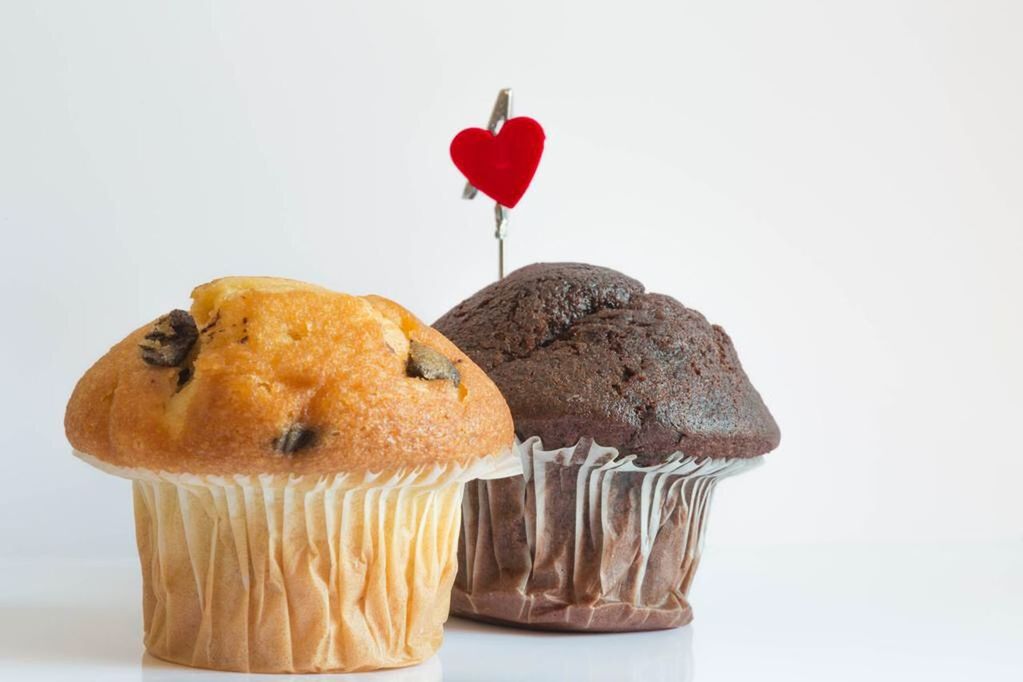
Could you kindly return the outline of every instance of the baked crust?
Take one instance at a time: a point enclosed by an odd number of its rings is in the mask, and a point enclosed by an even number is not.
[[[440,318],[434,326],[462,348],[499,386],[509,404],[520,439],[539,436],[547,448],[572,447],[584,437],[618,449],[624,454],[637,454],[643,466],[660,461],[678,451],[699,458],[755,457],[776,448],[780,439],[779,427],[743,370],[730,338],[720,326],[710,324],[700,313],[667,296],[646,292],[640,282],[610,269],[581,263],[542,263],[524,267],[471,296]]]
[[[182,366],[158,367],[143,360],[140,349],[157,320],[131,333],[101,358],[80,379],[66,408],[65,429],[73,448],[116,466],[188,473],[217,474],[287,473],[304,474],[381,470],[467,461],[509,449],[514,438],[510,412],[500,393],[487,376],[452,343],[397,304],[378,296],[351,296],[287,279],[230,277],[213,281],[193,290],[191,314],[201,332]],[[460,381],[423,379],[407,375],[406,365],[413,340],[436,350],[454,363]],[[287,438],[290,429],[311,431],[310,437]]]

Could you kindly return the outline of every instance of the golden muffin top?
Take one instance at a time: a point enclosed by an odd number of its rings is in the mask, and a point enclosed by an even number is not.
[[[233,277],[216,280],[193,290],[191,312],[176,310],[130,334],[95,363],[77,383],[64,415],[67,437],[75,449],[114,466],[194,474],[321,473],[381,471],[470,460],[508,450],[515,438],[509,410],[497,387],[457,347],[396,303],[377,296],[353,296],[285,279]]]

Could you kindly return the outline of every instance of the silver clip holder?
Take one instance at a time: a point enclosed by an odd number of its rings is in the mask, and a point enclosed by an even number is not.
[[[512,91],[510,87],[500,90],[491,113],[487,128],[492,134],[497,134],[501,126],[511,117],[512,107]],[[498,241],[498,266],[499,280],[504,278],[504,241],[507,236],[510,213],[510,209],[496,202],[494,211],[495,219],[495,237]],[[479,192],[471,183],[467,182],[462,193],[462,199],[473,200]]]

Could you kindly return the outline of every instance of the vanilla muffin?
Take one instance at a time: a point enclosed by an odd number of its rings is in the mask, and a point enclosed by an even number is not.
[[[73,391],[65,417],[66,434],[78,456],[101,469],[133,480],[137,539],[144,580],[145,646],[152,655],[178,663],[215,669],[258,672],[357,671],[414,664],[433,654],[440,644],[455,572],[462,482],[475,478],[505,475],[518,464],[510,451],[514,438],[509,409],[488,377],[449,341],[396,304],[377,296],[352,296],[293,281],[269,278],[224,278],[194,289],[190,313],[178,309],[131,333],[91,367]]]
[[[452,611],[458,615],[545,629],[601,631],[660,629],[683,625],[693,618],[687,595],[699,560],[710,500],[717,481],[753,466],[780,442],[779,427],[742,368],[730,338],[723,329],[669,296],[647,292],[639,281],[607,268],[575,262],[530,265],[481,290],[443,316],[435,325],[489,373],[508,401],[522,445],[523,476],[470,483],[465,494],[459,573],[453,590]]]

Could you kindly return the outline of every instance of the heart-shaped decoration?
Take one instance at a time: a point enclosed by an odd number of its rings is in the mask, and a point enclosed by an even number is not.
[[[451,158],[456,166],[474,187],[507,208],[513,208],[525,193],[536,171],[543,152],[545,135],[539,123],[529,117],[515,117],[507,120],[496,135],[482,128],[470,128],[457,133],[450,146]]]

